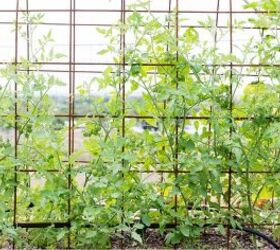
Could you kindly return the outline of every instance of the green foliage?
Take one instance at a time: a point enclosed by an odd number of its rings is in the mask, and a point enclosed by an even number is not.
[[[158,223],[167,245],[175,245],[198,237],[206,224],[218,225],[218,232],[225,234],[224,224],[231,223],[235,228],[244,223],[255,227],[263,223],[279,223],[280,188],[279,177],[280,133],[279,116],[279,68],[273,66],[279,63],[279,35],[275,28],[279,26],[279,5],[277,0],[250,1],[245,7],[269,11],[247,21],[255,26],[264,28],[260,34],[260,40],[252,39],[240,49],[241,56],[219,51],[218,42],[227,36],[226,31],[215,28],[215,22],[211,18],[201,23],[212,40],[218,39],[212,46],[202,40],[199,31],[192,27],[185,28],[177,27],[176,21],[183,22],[175,11],[166,15],[164,20],[157,18],[151,11],[144,15],[138,9],[149,9],[149,2],[140,2],[129,7],[134,11],[126,16],[126,21],[106,30],[98,27],[97,31],[107,39],[109,44],[98,54],[117,53],[113,60],[117,65],[107,67],[101,76],[78,85],[75,103],[84,114],[84,118],[75,119],[75,138],[77,142],[74,152],[69,153],[67,138],[72,132],[66,119],[55,116],[57,103],[50,93],[54,89],[65,85],[61,80],[50,74],[44,74],[31,61],[53,61],[65,56],[52,48],[53,39],[51,31],[35,41],[36,28],[29,34],[32,45],[30,60],[21,57],[18,65],[7,64],[0,72],[1,87],[0,92],[1,111],[0,126],[0,228],[3,240],[9,243],[14,240],[18,248],[60,248],[67,247],[67,237],[71,240],[74,248],[109,248],[112,239],[129,237],[139,245],[143,244],[142,232],[154,223]],[[13,193],[17,186],[17,222],[38,222],[71,221],[71,229],[49,227],[45,229],[26,230],[13,227]],[[270,67],[250,67],[243,69],[219,66],[223,64],[248,63],[266,64]],[[22,16],[24,22],[41,23],[43,15],[26,15]],[[130,35],[134,40],[124,48],[116,48],[115,43]],[[94,88],[104,91],[108,96],[91,96]],[[231,193],[229,193],[229,168],[232,172]],[[257,74],[252,81],[243,76],[249,74]],[[14,132],[17,127],[17,147],[14,146]],[[27,35],[20,26],[20,34],[25,40]],[[176,227],[168,230],[168,224],[176,222]],[[62,109],[67,113],[68,99]],[[37,170],[30,174],[23,171],[28,169]],[[251,171],[272,172],[263,175]],[[16,95],[13,89],[16,82],[18,89]],[[230,213],[223,207],[231,205]],[[124,58],[128,65],[122,68]],[[246,24],[235,22],[239,27]],[[211,68],[207,64],[217,64]],[[58,170],[54,174],[51,169]]]

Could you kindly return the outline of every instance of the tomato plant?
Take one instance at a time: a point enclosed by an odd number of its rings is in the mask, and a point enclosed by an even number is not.
[[[244,4],[244,8],[264,11],[255,18],[251,18],[246,22],[234,22],[233,36],[247,24],[259,29],[258,39],[248,39],[249,42],[235,48],[238,53],[220,51],[219,40],[227,39],[228,33],[216,27],[212,18],[200,22],[210,40],[204,42],[197,28],[180,26],[185,20],[175,9],[161,19],[149,11],[149,2],[139,2],[130,6],[131,13],[122,16],[121,21],[110,28],[96,30],[110,42],[99,54],[113,56],[114,63],[106,68],[100,77],[95,77],[78,85],[76,96],[63,101],[54,98],[50,92],[68,84],[53,75],[42,73],[36,61],[50,62],[65,56],[55,50],[51,31],[36,40],[36,25],[29,34],[33,49],[30,58],[20,58],[18,64],[7,64],[0,72],[1,79],[0,100],[1,104],[0,169],[0,192],[1,240],[5,246],[14,240],[17,247],[65,247],[70,239],[74,248],[110,247],[112,238],[130,237],[139,244],[143,244],[141,232],[153,224],[157,224],[160,232],[165,236],[166,244],[178,244],[188,239],[197,238],[208,224],[217,227],[220,233],[224,233],[227,223],[232,227],[247,225],[256,228],[263,224],[279,224],[279,170],[280,141],[278,135],[280,130],[279,119],[279,16],[280,6],[277,0],[259,0]],[[72,108],[73,102],[86,114],[78,118],[60,117],[55,113],[58,108],[64,112],[68,112],[67,101]],[[26,223],[33,222],[45,222],[51,225],[45,229],[23,229],[13,221]],[[27,22],[40,23],[43,18],[42,14],[33,15],[27,14],[22,18]],[[54,222],[70,222],[71,228],[55,228]],[[66,150],[69,137],[77,141],[73,151]],[[19,34],[26,40],[28,35],[18,26]],[[104,91],[105,95],[92,95],[96,89]],[[146,10],[145,14],[138,12],[139,8]],[[170,224],[175,226],[170,230]]]

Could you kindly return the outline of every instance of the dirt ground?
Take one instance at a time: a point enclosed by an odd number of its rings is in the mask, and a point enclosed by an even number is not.
[[[174,246],[166,246],[164,243],[164,236],[162,236],[155,230],[148,230],[144,235],[144,245],[140,246],[136,243],[127,237],[124,241],[118,240],[113,240],[112,245],[113,249],[161,249],[176,249],[180,250],[187,249],[214,249],[227,249],[227,240],[226,236],[223,236],[216,233],[215,230],[209,230],[201,235],[199,239],[191,241],[186,241],[180,245]],[[257,247],[254,246],[252,242],[252,236],[247,233],[236,231],[232,230],[231,245],[231,249],[260,249],[265,250],[276,249],[264,240],[257,237]],[[276,242],[280,245],[280,241]],[[269,235],[269,233],[266,234]]]

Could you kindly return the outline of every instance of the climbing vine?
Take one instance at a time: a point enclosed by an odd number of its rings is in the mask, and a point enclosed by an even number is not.
[[[75,138],[83,142],[70,155],[67,151],[68,120],[56,115],[59,103],[52,95],[52,91],[68,84],[49,73],[43,75],[36,61],[49,62],[66,57],[54,49],[51,31],[36,41],[36,24],[30,33],[31,50],[29,58],[19,58],[19,63],[6,65],[0,72],[1,87],[0,92],[1,126],[0,147],[0,190],[1,244],[6,247],[14,241],[17,247],[65,247],[70,239],[74,248],[110,247],[111,239],[129,237],[139,244],[144,244],[141,232],[152,225],[157,225],[164,236],[167,245],[174,245],[199,236],[206,226],[216,227],[219,233],[224,234],[227,226],[238,228],[245,224],[255,229],[264,224],[279,224],[280,191],[279,174],[279,93],[279,61],[279,19],[280,4],[275,0],[244,1],[244,9],[264,11],[255,18],[251,18],[246,21],[234,21],[227,30],[217,28],[211,17],[201,23],[209,39],[204,42],[197,28],[180,25],[189,22],[174,9],[162,19],[149,11],[149,1],[129,5],[131,12],[121,18],[120,22],[109,28],[96,30],[110,42],[98,54],[112,56],[114,63],[106,68],[101,76],[93,77],[90,81],[77,84],[76,95],[73,101],[86,114],[74,120]],[[232,53],[222,50],[218,43],[228,39],[230,28],[246,36],[245,25],[259,29],[258,39],[253,37],[241,45],[234,46]],[[71,227],[55,228],[54,224],[44,229],[25,229],[14,225],[14,213],[18,222],[69,222]],[[35,24],[43,21],[43,14],[24,14],[24,21]],[[23,39],[28,37],[20,25],[18,30]],[[279,237],[279,227],[274,228],[275,237]],[[17,211],[14,211],[15,193],[16,188]],[[105,95],[93,95],[95,91],[103,91]],[[138,9],[148,10],[144,15]],[[67,113],[67,106],[60,108]]]

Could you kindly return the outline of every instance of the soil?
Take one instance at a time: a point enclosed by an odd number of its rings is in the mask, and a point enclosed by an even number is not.
[[[176,249],[180,250],[187,249],[214,249],[212,250],[221,249],[227,249],[227,236],[220,235],[214,230],[209,230],[203,233],[199,239],[194,240],[185,242],[180,245],[174,246],[167,246],[164,242],[164,237],[156,230],[152,229],[145,231],[143,238],[145,243],[141,246],[132,240],[128,237],[124,237],[124,239],[112,239],[112,249],[155,249]],[[232,229],[231,242],[231,249],[259,249],[266,250],[275,249],[274,247],[264,240],[256,237],[257,247],[254,246],[253,242],[253,238],[250,234],[233,230]],[[278,245],[280,245],[280,241],[277,241]],[[271,235],[268,232],[267,235]]]
[[[180,245],[174,246],[167,246],[165,243],[165,235],[161,235],[156,229],[147,229],[143,235],[143,245],[140,245],[129,237],[129,235],[124,236],[124,238],[112,238],[112,245],[110,249],[122,249],[129,250],[138,249],[161,250],[173,249],[180,250],[219,250],[228,249],[227,236],[219,234],[215,229],[209,229],[201,234],[200,238],[192,240],[186,241]],[[236,249],[249,250],[253,249],[268,250],[276,249],[266,241],[260,238],[256,237],[257,246],[255,247],[253,243],[253,239],[252,235],[245,232],[235,231],[237,230],[231,230],[231,242],[230,249],[234,250]],[[12,245],[2,246],[0,244],[0,249],[12,249]],[[272,235],[270,230],[265,230],[261,232],[268,236]],[[280,246],[280,238],[276,243]],[[29,249],[35,249],[34,247]]]

